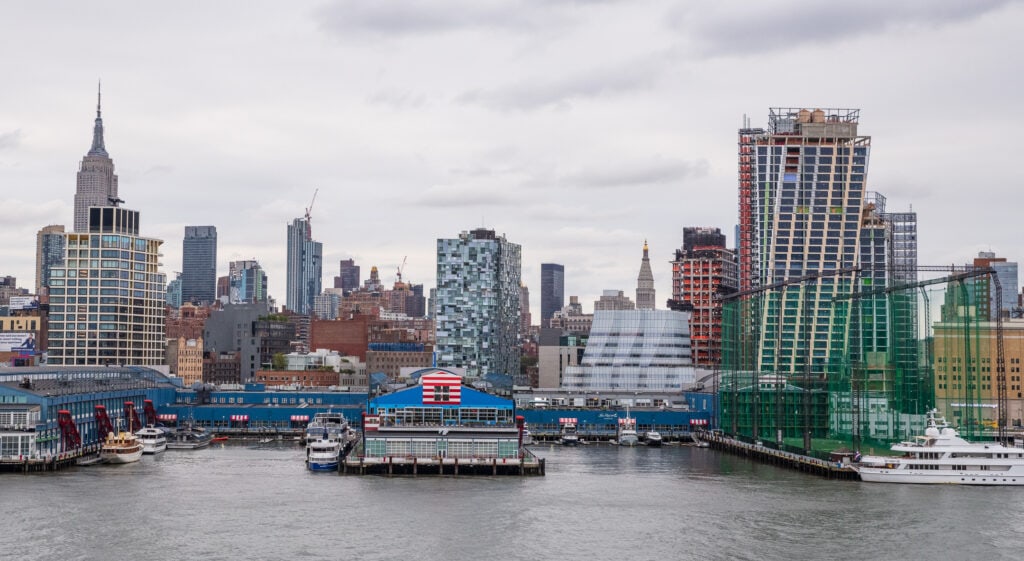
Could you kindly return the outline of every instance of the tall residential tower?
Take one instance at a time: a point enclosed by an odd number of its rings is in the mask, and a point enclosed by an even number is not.
[[[286,307],[299,315],[312,313],[315,297],[322,292],[322,244],[311,239],[311,223],[307,214],[307,218],[296,218],[287,228],[287,244]]]
[[[460,234],[456,239],[437,239],[437,284],[435,306],[437,367],[465,367],[468,376],[477,377],[492,373],[510,375],[521,384],[519,338],[521,269],[521,250],[519,245],[508,241],[491,230],[481,228]]]

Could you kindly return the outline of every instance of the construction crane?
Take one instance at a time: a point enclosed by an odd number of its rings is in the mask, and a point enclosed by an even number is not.
[[[402,282],[402,274],[407,260],[407,256],[405,256],[404,255],[402,264],[398,267],[397,272],[397,282],[400,283]]]
[[[310,205],[305,209],[305,217],[307,224],[307,239],[312,240],[311,223],[311,213],[316,197],[318,193],[318,187],[314,192]]]

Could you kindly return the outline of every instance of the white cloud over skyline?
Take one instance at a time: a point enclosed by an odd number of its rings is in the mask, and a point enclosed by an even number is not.
[[[49,223],[70,224],[77,166],[90,144],[97,78],[103,78],[106,145],[115,162],[125,206],[141,211],[144,235],[165,239],[163,264],[169,278],[180,268],[184,225],[217,225],[220,275],[230,260],[258,258],[269,273],[271,294],[283,303],[286,226],[320,189],[313,212],[314,236],[324,243],[324,286],[330,286],[339,259],[353,257],[367,275],[375,264],[387,284],[406,255],[405,279],[434,286],[436,241],[485,224],[523,246],[523,280],[531,289],[533,313],[539,312],[540,262],[558,262],[566,266],[566,297],[578,294],[587,309],[604,288],[634,292],[643,242],[649,240],[659,306],[670,297],[670,260],[686,226],[719,226],[732,242],[736,219],[736,132],[744,115],[764,127],[769,106],[861,107],[861,133],[873,136],[868,188],[886,194],[891,209],[918,211],[921,264],[966,263],[982,248],[1019,261],[1024,257],[1013,211],[1021,182],[1012,168],[1021,113],[1018,101],[1024,67],[1023,4],[1011,1],[865,1],[853,6],[804,1],[740,2],[465,0],[443,1],[185,3],[163,6],[113,2],[8,5],[0,27],[4,87],[0,89],[0,196],[5,217],[0,226],[0,273],[18,276],[21,286],[33,286],[35,231]]]

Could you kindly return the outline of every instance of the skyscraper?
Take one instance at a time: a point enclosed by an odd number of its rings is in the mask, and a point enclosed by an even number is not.
[[[334,288],[340,288],[346,296],[351,290],[358,290],[360,285],[360,267],[354,263],[354,259],[346,259],[339,262],[339,276],[334,277]]]
[[[694,365],[711,366],[719,364],[722,339],[722,305],[721,296],[735,292],[737,287],[737,278],[734,252],[726,248],[725,235],[717,228],[685,227],[682,248],[676,251],[672,267],[672,300],[670,308],[690,311],[690,332],[692,341]]]
[[[62,263],[64,256],[65,242],[64,225],[49,225],[41,229],[37,234],[36,261],[36,277],[35,294],[41,294],[44,287],[49,286],[49,269]]]
[[[311,224],[308,218],[297,218],[287,227],[287,244],[286,307],[298,314],[307,314],[312,312],[315,297],[321,293],[322,287],[322,244],[311,239]]]
[[[210,304],[216,300],[217,232],[215,226],[186,226],[183,243],[182,264],[182,301],[200,304]]]
[[[549,328],[553,314],[563,308],[564,304],[564,265],[552,263],[541,263],[541,328]]]
[[[994,286],[989,282],[987,287],[989,303],[989,317],[993,319],[998,315],[1009,318],[1011,311],[1018,307],[1017,299],[1018,287],[1018,263],[1009,261],[1004,257],[997,257],[995,253],[982,251],[978,253],[978,257],[973,260],[973,267],[991,267],[995,272],[999,280],[1001,295],[1001,301],[997,299]]]
[[[651,310],[655,309],[655,295],[654,280],[649,258],[647,241],[645,240],[643,248],[643,253],[641,267],[638,276],[636,295],[636,310]]]
[[[525,338],[528,334],[532,323],[530,310],[529,293],[528,287],[525,284],[520,286],[520,337]]]
[[[141,237],[139,233],[139,211],[117,208],[117,182],[112,163],[104,147],[103,128],[98,105],[92,148],[81,164],[75,198],[75,232],[64,233],[64,255],[61,263],[49,266],[50,313],[48,363],[58,365],[98,365],[115,364],[148,366],[165,364],[165,304],[166,276],[158,270],[161,240]]]
[[[481,228],[460,234],[456,239],[437,239],[437,284],[435,306],[437,365],[441,367],[465,367],[469,376],[479,377],[491,373],[510,375],[521,384],[520,353],[518,345],[520,313],[521,247],[490,230]]]
[[[229,302],[234,303],[254,303],[268,300],[267,285],[267,275],[256,260],[243,260],[229,262]]]
[[[118,197],[118,178],[114,171],[114,165],[105,148],[103,123],[101,115],[101,97],[98,90],[96,118],[94,124],[93,138],[91,148],[82,161],[77,176],[77,186],[74,198],[74,232],[85,232],[89,224],[89,207],[116,206],[120,201]]]
[[[140,366],[165,364],[165,319],[164,315],[166,276],[158,271],[161,240],[138,236],[139,212],[115,207],[92,207],[86,232],[66,233],[64,264],[50,267],[50,306],[49,365],[97,365],[116,364]]]
[[[758,365],[763,371],[823,373],[832,342],[846,327],[830,311],[831,298],[851,294],[856,281],[854,269],[859,263],[858,243],[860,239],[867,170],[871,139],[858,134],[859,109],[805,109],[771,108],[768,130],[745,127],[739,130],[739,281],[741,291],[783,282],[805,280],[787,290],[771,291],[764,299],[759,319]]]

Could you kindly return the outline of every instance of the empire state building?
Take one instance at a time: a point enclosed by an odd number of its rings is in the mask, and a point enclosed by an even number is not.
[[[94,127],[92,146],[82,161],[77,176],[77,186],[74,198],[74,232],[86,232],[88,228],[90,207],[99,207],[114,206],[118,198],[118,178],[114,171],[114,165],[104,146],[103,124],[101,114],[101,95],[98,90],[97,111]]]

